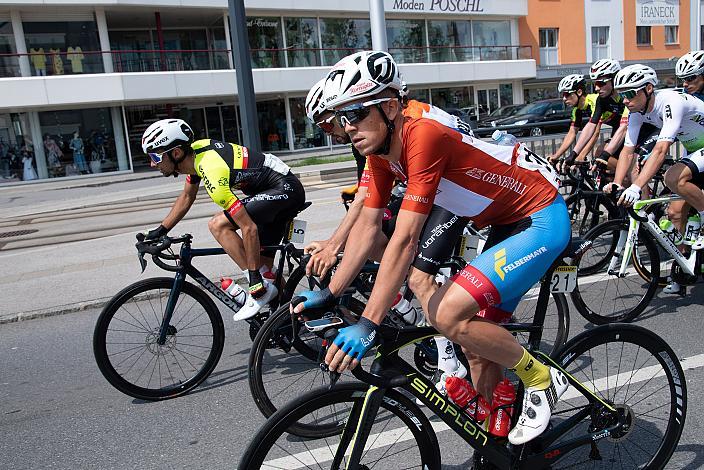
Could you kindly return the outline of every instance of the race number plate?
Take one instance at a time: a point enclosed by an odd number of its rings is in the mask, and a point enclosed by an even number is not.
[[[550,280],[551,292],[556,293],[567,293],[571,292],[575,289],[577,280],[577,266],[558,266],[554,271]]]
[[[294,219],[291,225],[291,230],[289,234],[289,238],[292,243],[303,243],[305,238],[305,234],[307,223],[306,221],[298,219]]]

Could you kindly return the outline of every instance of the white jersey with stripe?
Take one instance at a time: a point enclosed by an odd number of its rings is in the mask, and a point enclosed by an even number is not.
[[[638,140],[638,136],[643,123],[649,123],[661,129],[657,141],[674,142],[676,139],[680,141],[688,153],[704,148],[704,102],[690,95],[684,94],[671,90],[662,90],[654,94],[654,103],[652,111],[644,114],[634,112],[629,114],[627,135],[625,141],[626,146],[635,147]]]

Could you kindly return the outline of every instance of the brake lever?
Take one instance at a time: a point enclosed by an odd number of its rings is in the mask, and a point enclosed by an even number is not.
[[[332,389],[339,379],[341,375],[340,373],[330,370],[328,366],[329,377],[330,379],[330,384],[327,390],[332,390]],[[338,331],[336,328],[332,328],[328,330],[324,333],[324,338],[330,345],[338,333]]]

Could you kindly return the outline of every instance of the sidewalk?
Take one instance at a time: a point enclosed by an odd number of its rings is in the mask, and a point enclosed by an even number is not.
[[[100,308],[120,289],[140,279],[169,275],[149,262],[147,270],[141,276],[134,245],[134,232],[124,233],[87,240],[56,245],[0,252],[0,290],[2,297],[0,312],[0,324],[73,312],[91,308]],[[95,178],[43,182],[24,186],[0,187],[0,233],[23,229],[23,222],[62,211],[92,207],[96,211],[115,204],[154,199],[165,200],[180,193],[185,178],[165,178],[155,171],[152,173],[124,174]],[[293,168],[306,186],[342,178],[352,179],[357,175],[354,161]],[[203,219],[213,212],[209,210],[198,218],[182,221],[179,225],[179,233],[192,233],[199,247],[216,245]],[[233,264],[225,255],[198,259],[197,268],[212,280],[224,275],[233,275]],[[325,235],[322,225],[329,222],[327,211],[325,221],[309,220],[310,240]],[[345,212],[339,204],[334,204],[331,210]],[[201,205],[210,209],[210,205]]]

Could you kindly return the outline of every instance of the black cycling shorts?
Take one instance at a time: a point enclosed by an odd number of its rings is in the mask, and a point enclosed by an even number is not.
[[[251,196],[241,199],[245,209],[257,226],[261,246],[277,245],[281,242],[288,222],[295,217],[305,203],[305,190],[297,177],[290,172],[279,179],[273,187]],[[262,250],[262,256],[271,257],[275,255],[275,250]],[[223,211],[230,221],[236,226],[227,211]]]
[[[469,220],[465,217],[460,217],[434,204],[423,228],[419,241],[418,251],[412,266],[425,273],[433,275],[437,274],[442,263],[446,262],[452,254],[457,242]],[[395,228],[396,217],[402,201],[401,199],[391,203],[386,210],[390,212],[392,217],[382,223],[382,230],[389,240]]]
[[[704,189],[704,150],[699,150],[689,154],[680,161],[689,168],[692,174],[691,182],[693,183],[701,189]]]
[[[635,149],[635,153],[641,156],[649,155],[656,142],[659,135],[660,129],[653,125],[648,123],[643,123],[640,129]],[[621,152],[625,145],[625,137],[624,141],[612,156],[612,158],[618,159]],[[604,141],[604,147],[610,142],[611,138]]]

